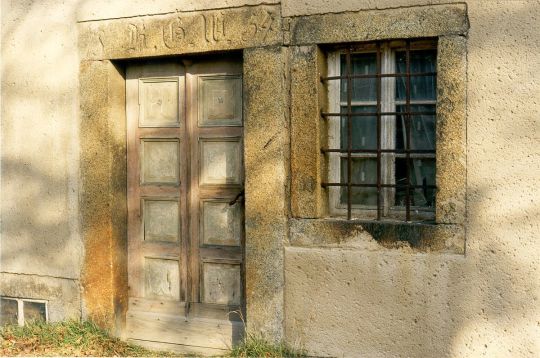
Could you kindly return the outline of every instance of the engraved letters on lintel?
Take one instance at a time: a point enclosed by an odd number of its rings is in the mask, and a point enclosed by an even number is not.
[[[231,41],[226,38],[225,25],[224,17],[223,13],[220,12],[212,15],[202,15],[204,20],[205,28],[205,38],[208,43],[224,41]]]
[[[129,43],[128,50],[134,50],[134,51],[143,49],[147,47],[145,27],[144,23],[140,27],[135,24],[131,23],[128,25],[128,29]]]
[[[184,44],[186,36],[186,32],[184,27],[182,25],[182,21],[180,17],[172,20],[167,25],[163,27],[163,41],[166,47],[170,49],[179,47]]]

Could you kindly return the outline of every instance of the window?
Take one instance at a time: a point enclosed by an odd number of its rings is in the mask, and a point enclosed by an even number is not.
[[[435,154],[436,98],[437,78],[436,71],[437,57],[436,40],[429,40],[377,42],[350,46],[331,52],[328,57],[328,77],[322,78],[328,85],[329,111],[322,114],[328,121],[329,136],[328,147],[323,149],[329,160],[328,181],[322,184],[328,188],[330,214],[364,219],[418,221],[433,221],[435,208]]]
[[[47,302],[42,300],[25,299],[6,297],[0,297],[0,325],[13,324],[17,324],[21,326],[28,322],[39,321],[48,321]]]

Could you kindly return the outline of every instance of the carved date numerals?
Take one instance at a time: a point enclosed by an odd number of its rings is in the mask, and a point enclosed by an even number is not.
[[[250,19],[244,32],[241,38],[245,41],[255,37],[259,40],[265,40],[269,32],[274,31],[274,24],[276,15],[275,13],[263,10],[257,14],[253,15]]]

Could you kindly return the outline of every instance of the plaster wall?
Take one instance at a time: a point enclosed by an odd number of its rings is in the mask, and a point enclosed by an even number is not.
[[[51,300],[51,320],[80,316],[79,280],[82,254],[78,225],[78,111],[77,84],[78,62],[76,34],[73,30],[75,15],[75,6],[63,6],[61,1],[1,1],[1,188],[0,295]]]
[[[302,345],[311,353],[334,356],[401,357],[419,356],[432,357],[531,357],[540,355],[540,257],[539,220],[540,198],[540,121],[540,76],[538,72],[540,39],[540,3],[536,1],[466,1],[470,26],[467,43],[467,191],[466,243],[464,255],[416,252],[410,249],[385,249],[380,246],[356,247],[350,244],[339,244],[332,247],[286,247],[285,252],[285,333],[290,343]],[[408,5],[429,4],[433,1],[360,1],[314,2],[282,1],[283,16],[327,13],[345,10],[352,11]]]

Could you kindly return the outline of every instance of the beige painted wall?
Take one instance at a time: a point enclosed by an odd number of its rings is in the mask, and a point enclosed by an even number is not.
[[[321,249],[287,248],[285,273],[286,334],[290,342],[303,344],[313,353],[341,356],[391,357],[395,356],[458,357],[531,357],[540,355],[540,76],[540,3],[536,1],[485,1],[467,1],[470,26],[468,42],[467,171],[467,201],[468,207],[466,256],[417,253],[395,250]],[[386,7],[407,4],[427,4],[433,1],[358,1],[317,2],[283,1],[284,16]]]
[[[328,248],[324,249],[285,248],[285,333],[289,342],[301,344],[314,354],[379,357],[406,356],[532,357],[540,355],[540,146],[540,58],[540,1],[521,1],[467,0],[470,25],[468,44],[467,170],[468,190],[467,244],[465,256],[408,252],[395,249]],[[80,314],[79,278],[83,254],[78,223],[78,147],[78,62],[76,22],[100,19],[253,4],[261,1],[166,1],[71,1],[1,1],[1,185],[0,294],[53,299],[57,308],[53,320]],[[317,1],[282,1],[282,11],[284,16],[440,3],[444,1],[414,0],[355,0],[331,2]],[[66,296],[70,303],[64,308],[60,303]],[[47,293],[46,287],[59,287],[52,293]]]

